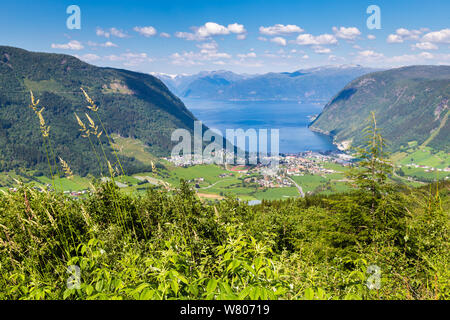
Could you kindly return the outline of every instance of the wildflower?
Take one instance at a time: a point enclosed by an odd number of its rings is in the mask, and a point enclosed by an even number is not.
[[[73,179],[73,171],[72,173],[71,169],[67,163],[60,157],[59,158],[60,162],[66,175],[68,179]]]
[[[86,107],[95,112],[99,111],[97,106],[94,102],[89,96],[83,88],[80,88],[82,91],[84,95],[86,100],[89,104],[90,105]]]
[[[90,133],[89,128],[88,130],[86,126],[78,116],[75,112],[75,116],[80,127],[80,129],[79,130],[84,133],[84,134],[81,136],[86,138],[89,137]]]

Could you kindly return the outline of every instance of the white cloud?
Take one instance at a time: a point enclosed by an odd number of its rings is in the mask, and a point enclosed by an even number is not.
[[[109,38],[112,36],[114,36],[120,38],[124,38],[128,37],[128,35],[122,31],[115,28],[114,27],[107,30],[104,30],[98,27],[96,30],[96,35],[104,37]]]
[[[236,23],[228,25],[228,29],[231,33],[238,34],[242,34],[246,32],[246,30],[243,25]]]
[[[300,33],[304,31],[303,29],[296,25],[287,25],[277,24],[272,26],[266,27],[261,26],[259,29],[260,33],[265,35],[269,35],[269,36],[285,34],[296,33]]]
[[[261,37],[261,36],[257,38],[259,41],[264,41],[265,42],[269,40],[265,37]]]
[[[438,46],[430,42],[419,42],[421,43],[417,43],[411,47],[414,49],[425,50],[435,50],[439,49]]]
[[[376,38],[376,36],[375,35],[371,35],[371,34],[367,36],[367,39],[371,40],[375,40]]]
[[[175,37],[180,38],[191,41],[200,40],[204,40],[199,38],[195,35],[196,34],[185,32],[176,32],[175,35]]]
[[[220,64],[219,61],[223,61],[225,59],[230,59],[233,57],[227,53],[223,53],[218,51],[218,44],[214,41],[210,41],[212,42],[198,44],[197,47],[201,50],[198,52],[192,52],[194,51],[179,53],[175,53],[170,56],[172,64],[179,65],[189,66],[196,65],[202,65],[204,61],[209,61],[213,63]]]
[[[357,60],[367,62],[371,62],[379,60],[385,58],[384,54],[376,52],[372,50],[365,50],[363,51],[359,51],[356,57]]]
[[[166,38],[170,38],[172,36],[170,34],[165,32],[161,32],[160,35],[160,37]]]
[[[239,40],[245,40],[247,36],[246,34],[240,34],[235,37]]]
[[[210,37],[211,36],[222,35],[226,35],[230,33],[230,30],[226,27],[213,22],[207,22],[206,24],[197,29],[196,33],[199,37],[204,38]]]
[[[337,61],[338,57],[335,55],[329,55],[328,58],[329,61]]]
[[[409,30],[405,28],[400,28],[398,29],[397,29],[395,34],[390,34],[387,39],[388,44],[389,43],[402,43],[406,40],[417,40],[419,39],[421,34],[429,30],[426,28],[424,28],[416,30]]]
[[[218,49],[218,45],[217,42],[213,41],[212,42],[204,43],[197,45],[198,48],[205,50],[216,50]]]
[[[419,37],[423,32],[423,30],[409,30],[404,28],[400,28],[396,30],[396,34],[405,38],[409,40],[417,40]]]
[[[421,57],[427,59],[434,59],[434,55],[428,52],[423,52],[418,55]]]
[[[387,42],[390,43],[403,43],[404,41],[402,37],[398,35],[394,34],[390,34],[387,39]]]
[[[270,41],[277,44],[281,46],[286,46],[287,42],[285,38],[281,37],[274,37],[276,38],[272,38]]]
[[[79,41],[75,40],[71,40],[69,43],[63,44],[53,44],[52,43],[51,48],[55,49],[74,50],[81,50],[85,47]]]
[[[301,34],[296,38],[295,42],[300,45],[326,45],[335,44],[338,42],[335,36],[330,34],[323,34],[318,36],[314,36],[310,34]]]
[[[153,60],[145,53],[136,53],[128,52],[120,55],[110,55],[105,57],[105,59],[110,61],[117,62],[122,62],[124,66],[132,67],[135,66],[145,63],[152,62]]]
[[[100,59],[100,56],[99,56],[95,54],[84,54],[86,55],[78,56],[76,54],[76,57],[83,61],[88,62],[92,62]]]
[[[139,27],[137,26],[132,29],[141,35],[147,37],[151,37],[157,34],[157,30],[152,26]]]
[[[426,34],[422,37],[422,41],[426,42],[443,43],[450,43],[450,30],[448,27],[447,29],[443,29],[439,31],[431,32],[430,32]]]
[[[313,47],[315,53],[322,54],[326,54],[331,53],[331,50],[328,48],[321,47],[319,46],[315,46],[317,47]]]
[[[90,41],[87,42],[88,46],[95,47],[118,47],[118,45],[110,41],[106,41],[105,43],[98,43]]]
[[[98,28],[96,30],[96,35],[98,36],[102,36],[108,38],[110,37],[110,33],[103,30],[104,29]]]
[[[206,22],[203,26],[197,27],[191,27],[195,32],[176,32],[175,35],[176,37],[181,38],[192,41],[203,41],[208,39],[214,36],[223,35],[227,35],[231,33],[236,34],[238,39],[241,40],[245,39],[246,30],[244,26],[238,23],[230,24],[226,27],[222,25],[218,24],[214,22]]]
[[[255,58],[257,57],[256,53],[252,52],[245,54],[239,54],[237,55],[238,57],[243,59],[248,58]]]
[[[333,27],[332,29],[338,39],[339,38],[349,40],[355,40],[361,33],[358,28],[354,27],[347,27],[349,28],[344,27],[336,28],[338,27]]]
[[[386,62],[396,64],[404,65],[418,63],[425,60],[435,59],[434,55],[428,52],[423,52],[421,53],[416,55],[412,54],[405,54],[403,55],[390,57],[386,59]]]

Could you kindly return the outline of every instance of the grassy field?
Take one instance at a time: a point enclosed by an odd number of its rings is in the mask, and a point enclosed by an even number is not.
[[[450,166],[450,155],[442,151],[437,152],[432,149],[428,147],[412,147],[405,151],[397,152],[391,156],[391,160],[398,165],[402,166],[410,164],[414,164],[436,168],[443,169]]]
[[[147,147],[138,139],[126,138],[121,137],[117,135],[113,135],[111,136],[114,141],[113,147],[117,150],[118,154],[122,155],[126,155],[128,157],[133,157],[137,160],[147,165],[151,165],[152,162],[155,163],[159,160],[149,152]]]

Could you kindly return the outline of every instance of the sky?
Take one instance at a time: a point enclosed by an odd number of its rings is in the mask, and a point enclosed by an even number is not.
[[[16,0],[2,2],[0,13],[0,45],[14,46],[34,51],[70,54],[94,65],[121,68],[147,73],[192,74],[202,71],[227,70],[239,73],[259,74],[269,72],[291,72],[296,70],[327,65],[359,64],[364,66],[386,68],[422,64],[450,65],[450,0],[370,0],[334,0],[294,1],[274,0],[270,1],[222,0],[197,1],[161,0],[140,1],[46,0],[34,1]],[[66,11],[74,5],[79,9]]]

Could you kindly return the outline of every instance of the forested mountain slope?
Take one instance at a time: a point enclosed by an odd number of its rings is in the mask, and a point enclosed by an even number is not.
[[[383,136],[389,141],[391,150],[397,150],[408,145],[408,142],[415,141],[420,145],[426,145],[434,149],[449,152],[450,148],[449,138],[450,134],[450,124],[448,120],[450,92],[450,66],[412,66],[367,74],[351,82],[332,99],[325,107],[323,111],[310,126],[314,130],[334,135],[337,143],[350,142],[354,145],[361,144],[363,137],[362,132],[371,111],[375,112],[378,125],[382,130]]]
[[[149,150],[158,155],[169,155],[172,145],[170,139],[172,131],[177,128],[193,129],[194,117],[177,97],[172,94],[162,82],[153,76],[124,70],[96,67],[83,62],[74,57],[66,55],[30,52],[17,48],[0,46],[0,171],[10,170],[16,168],[45,169],[47,160],[37,117],[29,106],[30,102],[30,89],[45,108],[42,114],[51,129],[50,136],[57,155],[63,157],[76,173],[84,175],[97,169],[95,156],[91,155],[89,142],[83,138],[74,114],[76,112],[82,119],[86,119],[84,113],[88,112],[87,104],[80,87],[83,87],[99,107],[99,114],[108,132],[139,139],[149,146]],[[131,158],[123,158],[122,160],[129,172],[142,170],[142,164]],[[109,159],[112,150],[107,148],[106,152]],[[107,142],[106,135],[102,135],[103,142]]]

